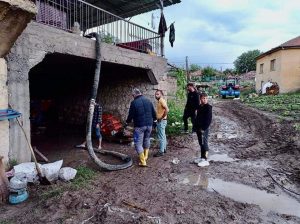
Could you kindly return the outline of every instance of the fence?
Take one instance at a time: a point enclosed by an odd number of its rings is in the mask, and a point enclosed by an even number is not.
[[[102,35],[102,41],[109,43],[115,44],[118,46],[145,53],[160,55],[163,51],[161,38],[158,33],[133,23],[122,18],[107,11],[81,0],[36,0],[36,4],[38,9],[38,12],[35,19],[37,22],[70,32],[75,32],[81,35],[85,35],[92,32],[96,32]]]

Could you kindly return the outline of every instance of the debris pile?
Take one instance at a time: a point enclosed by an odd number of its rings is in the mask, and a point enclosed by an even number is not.
[[[22,163],[17,165],[10,171],[5,173],[4,168],[2,162],[2,158],[0,158],[0,201],[6,202],[8,197],[10,204],[18,204],[26,200],[29,196],[27,189],[27,184],[30,183],[39,184],[43,184],[39,180],[38,171],[37,171],[35,163],[33,162]],[[61,168],[64,160],[60,160],[55,162],[46,164],[37,164],[40,169],[44,178],[46,178],[49,183],[53,183],[59,179],[63,181],[69,181],[75,178],[77,170],[70,167]],[[7,177],[10,177],[10,180],[8,181]]]

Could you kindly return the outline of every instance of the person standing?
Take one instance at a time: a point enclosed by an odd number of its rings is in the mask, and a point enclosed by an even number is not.
[[[157,125],[156,127],[157,131],[157,135],[160,143],[159,146],[159,151],[153,156],[156,157],[163,156],[166,151],[167,142],[165,130],[167,125],[167,115],[169,111],[166,101],[163,97],[163,93],[162,90],[157,90],[155,93],[155,97],[157,101]]]
[[[208,97],[206,93],[202,93],[200,97],[200,104],[197,108],[196,112],[195,127],[201,152],[201,157],[196,159],[194,162],[197,163],[199,167],[208,166],[209,164],[208,160],[207,162],[208,157],[208,153],[209,149],[208,144],[208,139],[209,129],[212,119],[212,107],[208,102]]]
[[[192,83],[188,83],[190,84],[187,84],[188,95],[187,96],[187,101],[185,107],[183,116],[184,128],[183,132],[186,133],[188,133],[188,118],[191,118],[192,126],[192,132],[195,132],[194,124],[195,120],[195,113],[197,108],[199,104],[199,96],[197,91]]]
[[[102,117],[102,107],[97,103],[95,103],[94,108],[92,124],[92,130],[94,130],[95,135],[98,142],[98,148],[99,150],[102,149],[102,137],[100,129],[101,129]],[[84,143],[74,146],[77,148],[86,148],[86,141],[82,142]]]
[[[149,155],[150,143],[150,134],[151,136],[153,122],[156,120],[156,113],[153,106],[152,102],[144,96],[142,94],[140,90],[135,87],[132,92],[134,99],[130,105],[129,111],[125,126],[133,120],[134,126],[134,134],[133,132],[134,138],[135,148],[139,156],[139,161],[140,159],[139,165],[144,167],[147,166],[147,160]]]

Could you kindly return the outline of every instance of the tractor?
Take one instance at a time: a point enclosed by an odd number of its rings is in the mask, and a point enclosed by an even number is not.
[[[226,97],[230,97],[239,98],[240,96],[240,88],[238,84],[237,83],[237,79],[230,78],[232,79],[228,79],[225,81],[225,85],[221,85],[219,93],[220,95],[224,100]]]

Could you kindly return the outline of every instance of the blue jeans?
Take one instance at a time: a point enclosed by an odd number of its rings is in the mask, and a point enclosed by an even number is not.
[[[103,138],[102,137],[100,130],[100,127],[96,127],[94,128],[96,137],[98,140]]]
[[[165,130],[167,125],[167,120],[162,120],[159,122],[157,122],[157,136],[159,140],[160,144],[160,146],[159,150],[161,153],[165,153],[166,151],[167,142]]]
[[[201,132],[201,129],[197,130],[197,134],[198,140],[200,146],[201,152],[201,158],[203,158],[207,159],[206,156],[206,152],[209,151],[208,142],[209,133],[209,129],[208,127],[205,131]]]
[[[150,137],[152,130],[152,126],[145,126],[141,127],[135,127],[133,135],[134,137],[135,148],[138,154],[142,153],[144,150],[145,149],[149,149],[150,147]]]

